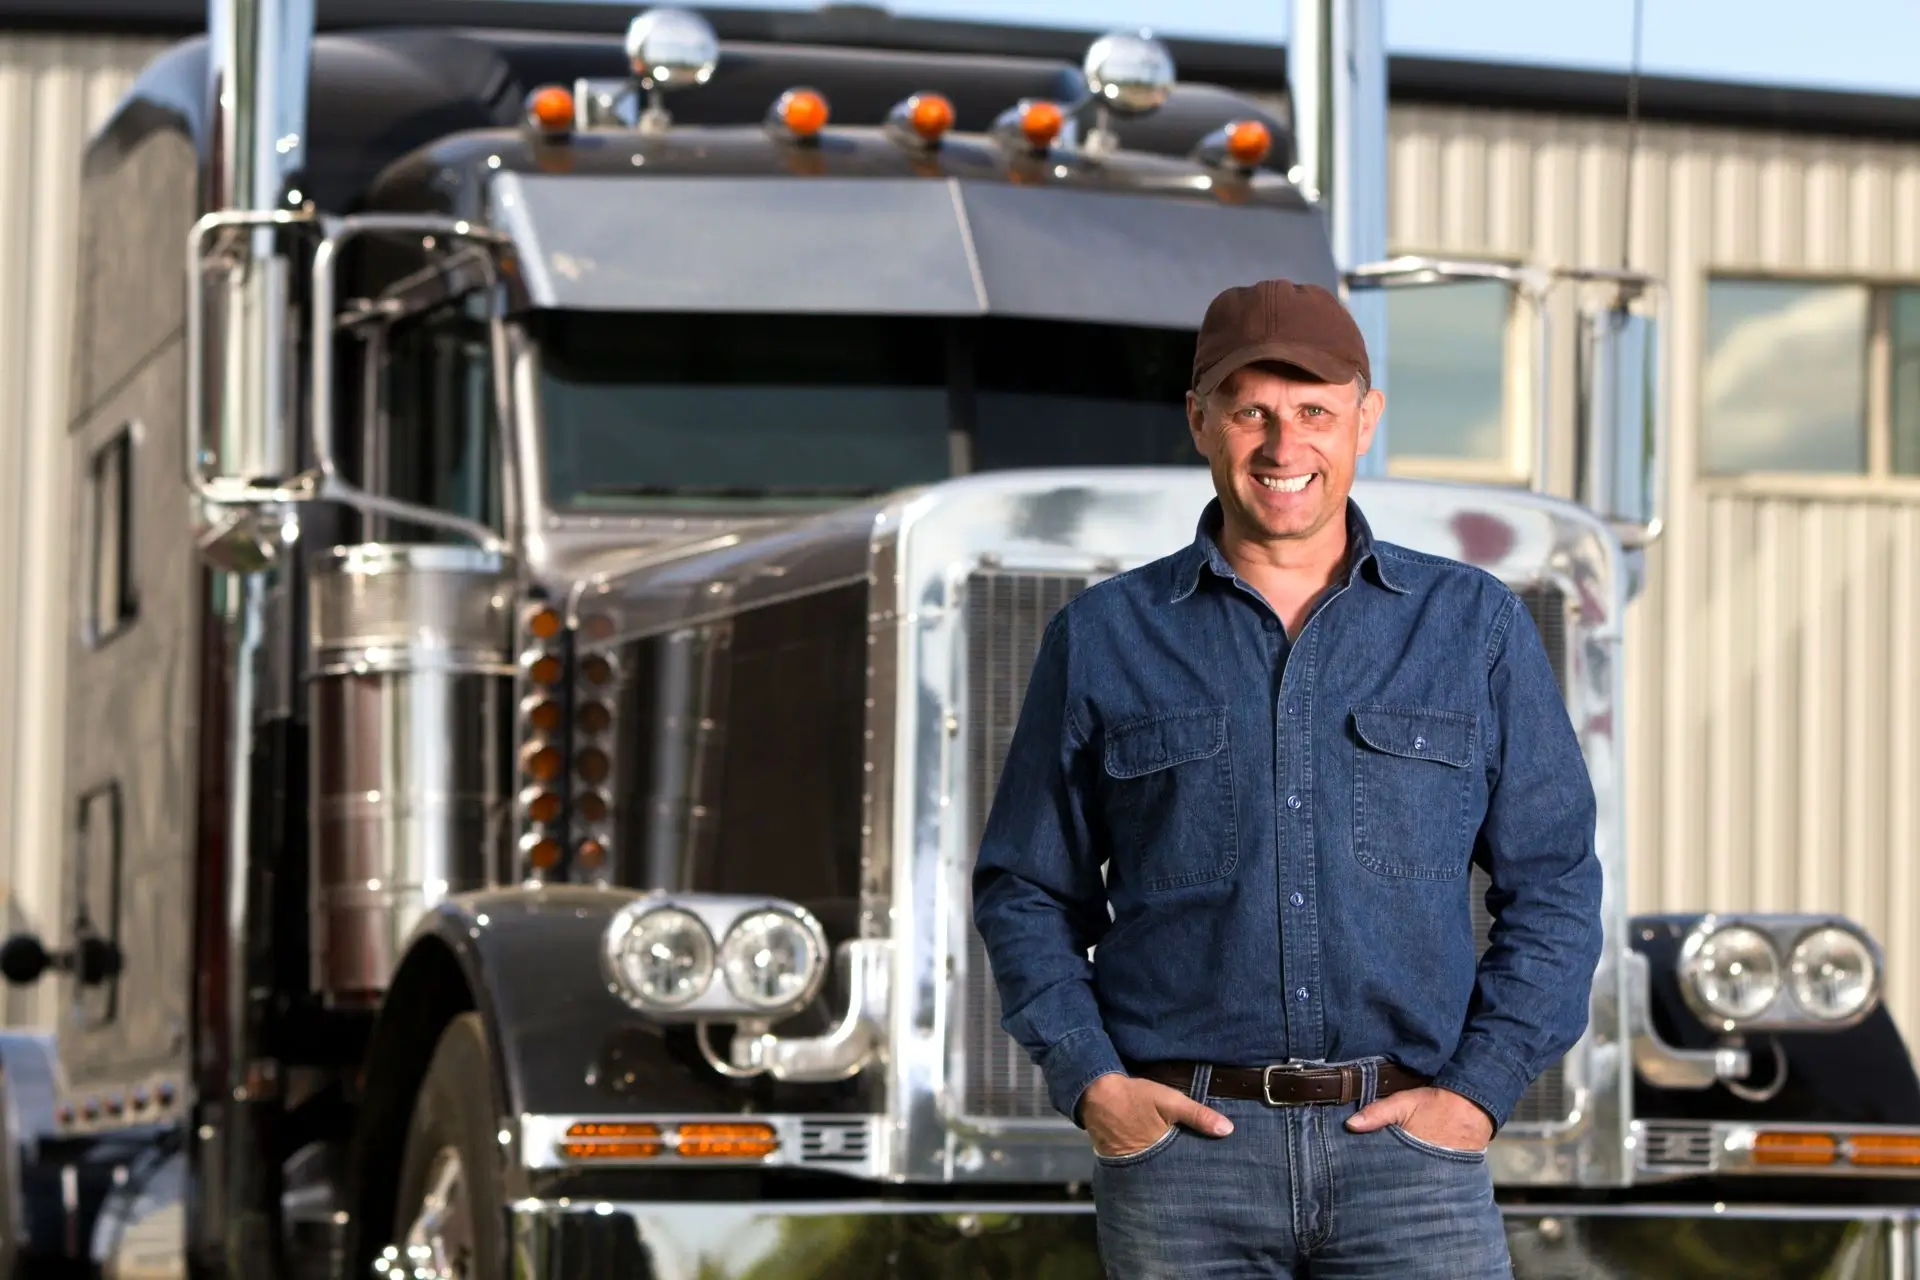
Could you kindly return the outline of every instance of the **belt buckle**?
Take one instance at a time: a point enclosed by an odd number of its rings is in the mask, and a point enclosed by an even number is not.
[[[1289,1105],[1274,1098],[1271,1086],[1272,1078],[1276,1073],[1291,1074],[1300,1074],[1309,1069],[1309,1064],[1301,1062],[1287,1062],[1278,1064],[1272,1064],[1263,1068],[1262,1077],[1262,1091],[1267,1105],[1277,1107]]]

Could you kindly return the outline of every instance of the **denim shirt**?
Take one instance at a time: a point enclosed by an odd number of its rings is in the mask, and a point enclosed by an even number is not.
[[[1078,1099],[1091,1081],[1132,1061],[1184,1060],[1243,1066],[1384,1056],[1475,1102],[1501,1126],[1531,1082],[1582,1034],[1602,939],[1594,793],[1565,704],[1531,614],[1501,581],[1473,567],[1376,541],[1356,505],[1348,502],[1348,568],[1318,600],[1295,640],[1218,550],[1218,501],[1211,502],[1190,547],[1084,590],[1047,625],[987,823],[973,879],[974,910],[1005,1011],[1003,1026],[1043,1070],[1054,1107],[1078,1123]],[[1469,871],[1475,861],[1490,873],[1491,944],[1477,956]]]

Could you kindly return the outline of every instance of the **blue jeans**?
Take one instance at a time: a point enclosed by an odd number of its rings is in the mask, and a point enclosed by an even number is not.
[[[1306,1277],[1315,1280],[1479,1280],[1512,1275],[1504,1228],[1484,1153],[1455,1152],[1424,1143],[1395,1127],[1362,1134],[1346,1130],[1345,1121],[1374,1098],[1376,1062],[1365,1062],[1359,1103],[1271,1107],[1262,1102],[1206,1098],[1204,1066],[1189,1092],[1233,1120],[1234,1133],[1217,1139],[1180,1126],[1141,1152],[1112,1158],[1097,1155],[1093,1185],[1101,1256],[1110,1280],[1223,1280],[1259,1277]]]

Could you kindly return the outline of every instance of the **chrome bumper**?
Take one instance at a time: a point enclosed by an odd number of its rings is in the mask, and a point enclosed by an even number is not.
[[[1638,1120],[1629,1127],[1637,1181],[1656,1181],[1710,1175],[1920,1179],[1920,1128],[1888,1126],[1839,1126],[1814,1124]]]
[[[985,1275],[1018,1277],[1098,1275],[1099,1267],[1093,1205],[985,1201],[934,1205],[872,1201],[757,1204],[526,1200],[510,1205],[514,1275],[530,1280],[596,1280],[610,1276],[647,1276],[655,1280],[810,1280],[814,1277]],[[1796,1258],[1797,1274],[1821,1274],[1832,1280],[1914,1280],[1915,1212],[1872,1208],[1821,1210],[1785,1205],[1730,1210],[1709,1205],[1504,1206],[1516,1280],[1576,1275],[1611,1278],[1785,1274],[1766,1267],[1790,1251]],[[1710,1272],[1688,1271],[1674,1244],[1685,1238],[1716,1260]],[[1751,1263],[1751,1269],[1723,1270],[1729,1261]]]

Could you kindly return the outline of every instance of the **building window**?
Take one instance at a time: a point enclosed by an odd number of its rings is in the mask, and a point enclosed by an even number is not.
[[[1505,468],[1512,453],[1505,412],[1511,293],[1506,283],[1494,279],[1386,289],[1388,330],[1387,411],[1388,452],[1391,457]]]
[[[1703,383],[1701,472],[1720,475],[1761,472],[1865,474],[1868,468],[1868,371],[1872,308],[1871,289],[1859,284],[1714,279],[1709,283]]]
[[[1705,475],[1788,474],[1883,478],[1920,477],[1920,287],[1875,285],[1862,282],[1717,279],[1709,281],[1701,418],[1700,470]]]
[[[94,451],[89,461],[86,519],[88,589],[84,627],[87,644],[97,646],[122,631],[136,614],[136,600],[132,579],[131,495],[133,431],[128,423]]]

